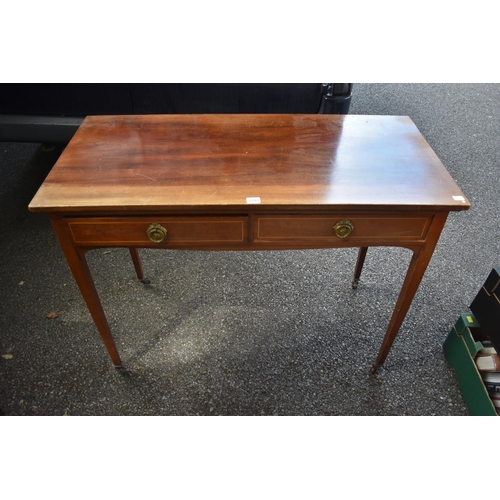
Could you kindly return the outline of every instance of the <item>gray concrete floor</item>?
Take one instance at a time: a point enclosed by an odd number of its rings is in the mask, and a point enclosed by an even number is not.
[[[500,235],[498,190],[500,141],[500,84],[355,84],[350,114],[410,115],[473,205],[469,212],[451,214],[436,251],[386,363],[374,377],[369,374],[392,311],[411,255],[406,249],[370,248],[360,286],[355,292],[349,287],[357,250],[331,250],[272,252],[227,252],[141,251],[144,269],[152,284],[146,287],[137,281],[126,249],[95,250],[87,255],[91,269],[126,369],[114,370],[75,284],[46,217],[26,210],[29,202],[57,158],[59,150],[48,152],[39,144],[0,143],[0,297],[0,354],[0,382],[0,409],[8,415],[468,415],[454,373],[447,365],[441,345],[458,317],[466,310],[493,266],[498,265]],[[51,312],[58,314],[54,320],[45,318]]]

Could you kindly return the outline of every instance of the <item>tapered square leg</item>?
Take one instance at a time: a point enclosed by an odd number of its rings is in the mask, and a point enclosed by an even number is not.
[[[358,285],[361,273],[364,263],[368,247],[361,247],[359,250],[355,270],[354,277],[352,283],[352,289],[356,289]]]
[[[130,247],[129,250],[133,263],[138,279],[142,281],[144,278],[142,266],[140,258],[138,251],[138,249],[134,247]]]
[[[84,251],[77,248],[74,244],[71,234],[66,223],[61,218],[53,217],[51,220],[54,230],[58,238],[65,257],[96,326],[110,357],[115,367],[121,367],[121,360],[113,338],[103,309],[84,254]]]
[[[425,272],[430,261],[442,230],[446,221],[448,213],[442,212],[436,214],[430,227],[428,233],[425,243],[421,246],[414,248],[412,258],[400,293],[397,301],[386,333],[376,360],[370,371],[373,375],[381,364],[383,364],[390,350],[394,340],[402,324]]]

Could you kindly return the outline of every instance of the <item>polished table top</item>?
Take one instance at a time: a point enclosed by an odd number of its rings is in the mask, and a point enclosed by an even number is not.
[[[330,208],[404,210],[465,210],[470,204],[410,118],[401,116],[328,115],[222,115],[172,115],[90,116],[86,118],[30,204],[30,210],[44,212],[128,212],[138,213],[156,211],[169,212],[218,210],[235,212],[253,203],[255,209],[267,207],[326,210]]]

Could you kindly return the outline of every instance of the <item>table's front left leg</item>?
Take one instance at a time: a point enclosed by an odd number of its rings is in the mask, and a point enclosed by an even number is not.
[[[121,360],[113,338],[93,280],[83,251],[79,250],[74,244],[71,233],[61,217],[53,216],[51,220],[54,230],[59,240],[61,247],[78,286],[96,326],[115,367],[121,367]]]

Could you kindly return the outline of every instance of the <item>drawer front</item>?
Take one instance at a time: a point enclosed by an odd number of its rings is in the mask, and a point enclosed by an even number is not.
[[[431,221],[431,216],[352,216],[347,215],[333,216],[277,216],[264,216],[256,218],[254,230],[255,241],[277,242],[286,240],[310,242],[341,241],[353,243],[364,240],[376,241],[381,240],[419,240],[424,239]]]
[[[113,245],[118,246],[137,245],[155,247],[184,246],[189,248],[189,244],[198,245],[225,244],[236,245],[247,241],[248,217],[175,217],[154,217],[120,218],[104,218],[74,219],[69,221],[69,226],[75,242],[80,245],[99,246]]]

